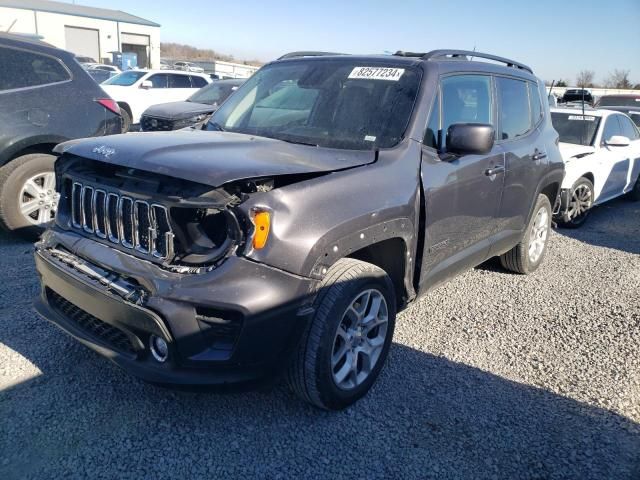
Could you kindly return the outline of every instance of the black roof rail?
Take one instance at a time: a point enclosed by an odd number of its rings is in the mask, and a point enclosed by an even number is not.
[[[399,50],[392,55],[396,56],[409,57],[422,58],[422,57],[427,54],[423,52],[422,53],[414,52],[407,52]]]
[[[291,52],[284,55],[277,59],[280,60],[292,58],[307,57],[323,56],[342,55],[346,55],[342,53],[331,52],[315,51],[297,51],[295,52]]]
[[[462,57],[476,57],[490,60],[506,64],[509,67],[521,69],[533,74],[532,69],[528,66],[518,62],[506,58],[474,51],[460,50],[449,50],[444,49],[440,50],[434,50],[423,55],[421,58],[425,60],[437,59],[450,56],[451,58]]]

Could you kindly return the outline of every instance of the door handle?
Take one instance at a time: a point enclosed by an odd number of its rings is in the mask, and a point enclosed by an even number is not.
[[[541,160],[547,157],[547,154],[537,149],[536,149],[533,154],[532,156],[532,160],[535,161]]]
[[[499,165],[488,169],[484,172],[486,176],[491,176],[495,175],[499,173],[503,173],[505,171],[505,167],[501,165]]]

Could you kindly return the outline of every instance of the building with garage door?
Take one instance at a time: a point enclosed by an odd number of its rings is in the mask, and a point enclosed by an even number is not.
[[[112,52],[135,53],[137,58],[137,66],[143,68],[160,68],[160,24],[120,11],[85,6],[46,0],[0,0],[0,31],[38,35],[45,41],[55,46],[72,52],[81,57],[88,57],[102,63],[109,63],[112,58]]]

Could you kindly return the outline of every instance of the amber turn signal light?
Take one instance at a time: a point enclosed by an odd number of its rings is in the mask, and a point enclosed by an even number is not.
[[[270,213],[265,211],[255,212],[253,219],[255,227],[255,231],[253,239],[253,249],[262,249],[266,244],[268,238],[270,227]]]

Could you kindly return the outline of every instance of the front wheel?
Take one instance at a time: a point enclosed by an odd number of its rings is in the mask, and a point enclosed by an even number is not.
[[[395,326],[396,300],[393,285],[388,275],[381,269],[371,264],[353,259],[341,259],[331,267],[321,285],[315,305],[316,311],[298,347],[288,373],[289,384],[294,392],[309,403],[326,410],[339,410],[351,405],[367,393],[379,375],[388,354]]]
[[[582,177],[575,182],[571,190],[567,210],[558,221],[559,225],[566,228],[578,228],[585,222],[591,210],[594,198],[594,188],[593,184],[589,179]]]
[[[516,273],[527,274],[534,272],[540,266],[546,253],[547,247],[547,242],[551,227],[551,222],[552,210],[550,202],[546,195],[540,194],[538,198],[528,225],[523,234],[519,243],[508,252],[500,256],[500,260],[503,267]]]

